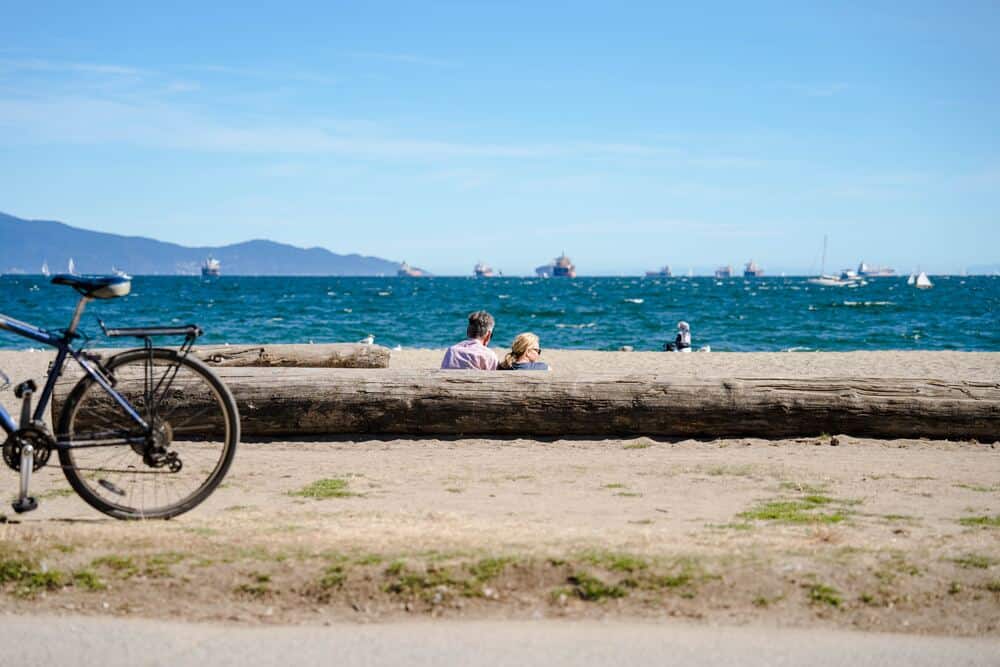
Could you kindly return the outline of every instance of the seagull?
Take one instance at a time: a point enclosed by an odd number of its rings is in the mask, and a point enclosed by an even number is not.
[[[374,341],[374,335],[370,334],[367,335],[367,336],[359,341],[357,341],[361,344],[368,345],[372,345]]]

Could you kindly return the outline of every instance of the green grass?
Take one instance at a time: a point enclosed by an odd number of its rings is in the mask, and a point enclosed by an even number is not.
[[[34,597],[39,591],[46,590],[55,590],[64,586],[67,582],[67,578],[64,573],[58,570],[36,570],[31,572],[24,578],[20,581],[15,589],[15,594],[21,597]]]
[[[28,576],[35,568],[35,564],[29,560],[15,557],[8,557],[0,560],[0,584],[19,581]]]
[[[0,557],[0,585],[14,583],[14,594],[19,597],[28,598],[34,597],[37,593],[43,590],[54,590],[60,588],[69,582],[69,578],[59,570],[43,570],[32,560],[14,555]]]
[[[384,574],[387,576],[397,576],[401,574],[405,569],[405,563],[401,560],[397,560],[392,563],[385,568]]]
[[[622,489],[627,488],[625,484],[623,483],[609,483],[604,486],[604,488],[609,489]]]
[[[992,580],[986,583],[984,587],[987,591],[995,593],[1000,593],[1000,579]]]
[[[348,480],[340,478],[319,479],[297,491],[292,492],[288,495],[305,497],[317,499],[342,498],[359,495],[348,489]]]
[[[508,565],[514,562],[514,558],[504,557],[493,557],[482,559],[468,566],[469,571],[476,580],[480,582],[485,582],[493,579],[500,575]]]
[[[416,572],[410,571],[405,568],[391,568],[396,579],[387,583],[384,587],[384,591],[399,595],[426,595],[429,591],[442,586],[448,587],[458,583],[446,569],[432,566],[427,568],[426,572]],[[390,573],[389,568],[385,572]]]
[[[648,561],[641,557],[626,553],[616,552],[594,551],[589,551],[581,554],[581,559],[593,565],[604,568],[610,571],[632,573],[647,569],[651,566]]]
[[[955,564],[966,569],[987,569],[998,562],[997,560],[988,556],[977,554],[967,554],[960,557],[952,559]]]
[[[961,488],[978,492],[987,493],[996,492],[1000,491],[1000,484],[996,484],[991,486],[967,484],[968,483],[958,483],[954,485],[957,488]]]
[[[757,595],[750,602],[756,607],[761,608],[766,608],[775,603],[781,601],[784,597],[784,595],[778,595],[772,598],[769,598],[763,595]]]
[[[72,581],[75,586],[91,591],[105,590],[108,586],[98,577],[96,573],[88,569],[75,571],[72,575]]]
[[[874,576],[882,582],[888,584],[896,580],[897,575],[917,576],[921,574],[921,570],[915,565],[906,560],[902,554],[897,553],[886,559],[880,561],[879,568],[874,572]]]
[[[354,563],[358,565],[376,565],[381,563],[385,560],[382,556],[375,554],[365,554],[355,558]]]
[[[346,573],[342,565],[337,564],[326,567],[319,581],[320,588],[326,591],[336,588],[340,588],[346,579]]]
[[[91,562],[91,566],[96,567],[104,567],[113,571],[122,578],[127,579],[138,573],[139,568],[131,557],[126,557],[115,555],[107,555],[95,559]]]
[[[808,597],[811,603],[816,604],[824,604],[835,607],[840,607],[842,600],[841,594],[835,588],[821,584],[813,584],[808,587],[807,592]]]
[[[263,597],[271,592],[270,588],[266,585],[272,580],[269,574],[257,572],[253,572],[248,575],[252,581],[236,586],[234,590],[238,593],[257,598]]]
[[[584,572],[578,572],[568,577],[568,583],[572,585],[574,593],[583,600],[599,602],[606,599],[623,597],[627,595],[627,591],[620,586],[608,584],[594,576]]]
[[[753,524],[746,522],[731,522],[724,524],[706,524],[705,527],[710,529],[725,530],[751,530],[755,527]]]
[[[694,578],[693,574],[687,570],[683,570],[675,574],[659,575],[652,578],[651,582],[655,587],[662,588],[667,588],[671,589],[685,586],[693,582]]]
[[[1000,515],[993,516],[987,516],[965,517],[958,520],[961,525],[973,527],[1000,527]]]
[[[847,518],[847,513],[840,508],[830,513],[817,512],[817,508],[834,503],[842,503],[827,496],[816,494],[810,494],[801,499],[793,500],[777,500],[766,502],[738,515],[741,518],[748,520],[759,520],[786,523],[839,523]]]
[[[150,577],[168,577],[172,574],[170,566],[178,563],[184,560],[188,556],[179,552],[161,552],[163,553],[152,554],[146,558],[143,574]]]

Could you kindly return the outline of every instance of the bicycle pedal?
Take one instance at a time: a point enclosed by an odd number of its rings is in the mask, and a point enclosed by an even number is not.
[[[12,507],[17,514],[33,511],[37,509],[38,504],[35,498],[31,496],[16,500],[12,503]]]
[[[26,392],[29,395],[37,391],[37,386],[35,382],[29,379],[21,383],[15,387],[14,392],[16,398],[21,399],[25,396]]]

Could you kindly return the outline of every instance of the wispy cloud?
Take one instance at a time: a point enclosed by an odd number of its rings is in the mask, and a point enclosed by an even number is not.
[[[138,76],[148,72],[138,68],[113,64],[66,62],[37,59],[0,59],[0,70],[11,72],[16,71],[82,73],[105,75]]]
[[[182,65],[177,68],[186,71],[225,75],[229,77],[237,77],[249,79],[266,79],[331,85],[339,83],[339,79],[326,73],[322,73],[304,70],[284,70],[261,67],[249,67],[214,64],[197,64],[195,65]]]
[[[219,120],[177,105],[75,96],[44,98],[0,99],[0,130],[7,128],[8,140],[95,144],[108,142],[160,148],[207,152],[301,154],[337,154],[365,158],[409,159],[432,158],[473,158],[528,159],[589,155],[652,154],[657,148],[612,142],[538,143],[457,142],[433,139],[354,134],[325,129],[326,122],[266,125]]]

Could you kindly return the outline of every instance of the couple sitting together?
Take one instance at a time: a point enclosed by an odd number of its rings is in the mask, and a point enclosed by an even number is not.
[[[496,354],[487,347],[492,337],[494,326],[494,319],[487,311],[477,311],[470,314],[467,332],[467,339],[448,348],[441,364],[441,369],[518,370],[550,370],[548,364],[538,361],[541,351],[538,335],[529,332],[521,333],[514,339],[511,352],[507,354],[502,362],[498,362]]]

